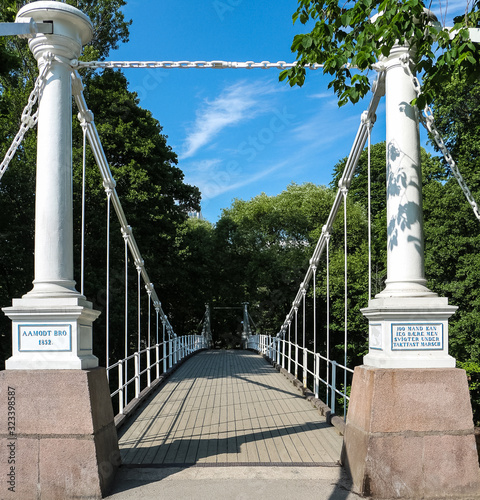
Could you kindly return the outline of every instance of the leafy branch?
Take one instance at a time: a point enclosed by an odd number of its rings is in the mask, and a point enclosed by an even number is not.
[[[456,73],[472,82],[480,76],[480,46],[470,41],[468,28],[480,26],[479,0],[475,0],[470,10],[455,19],[455,25],[450,31],[433,21],[421,0],[360,0],[353,2],[333,0],[298,0],[298,8],[292,17],[294,23],[299,21],[304,25],[314,22],[313,29],[308,33],[296,35],[291,46],[292,52],[296,52],[297,66],[281,72],[280,81],[287,79],[290,85],[303,85],[306,75],[306,65],[315,63],[323,65],[324,73],[332,76],[329,86],[337,94],[339,107],[349,102],[355,103],[367,94],[370,88],[368,70],[383,57],[387,57],[395,44],[408,44],[418,72],[422,72],[424,93],[419,97],[417,104],[422,107],[427,103],[431,103],[436,92]]]

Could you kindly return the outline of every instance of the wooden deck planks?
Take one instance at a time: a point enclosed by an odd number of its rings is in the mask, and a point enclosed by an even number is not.
[[[206,463],[215,464],[263,464],[336,463],[340,458],[342,440],[333,427],[326,424],[325,420],[282,375],[277,372],[261,357],[248,351],[219,351],[214,350],[200,353],[190,359],[175,372],[152,399],[122,431],[119,441],[124,464],[157,465]]]

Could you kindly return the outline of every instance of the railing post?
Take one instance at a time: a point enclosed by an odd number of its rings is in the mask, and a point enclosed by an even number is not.
[[[289,338],[288,347],[288,352],[287,369],[288,373],[291,373],[291,361],[292,349],[292,345],[290,340]]]
[[[282,354],[281,365],[284,370],[285,368],[285,360],[286,346],[286,342],[284,337],[282,340]]]
[[[298,345],[296,342],[295,347],[295,371],[294,375],[297,380],[298,376]]]
[[[147,348],[146,355],[147,353],[147,386],[150,387],[151,385],[151,363],[150,348]]]
[[[178,341],[178,337],[175,336],[172,340],[173,342],[173,364],[176,365],[177,363],[177,359],[178,355],[177,353]]]
[[[332,373],[331,392],[330,390],[331,398],[331,414],[334,415],[335,413],[335,406],[336,398],[335,394],[336,384],[336,369],[337,365],[336,361],[331,361],[332,369]]]
[[[167,345],[164,337],[163,342],[162,350],[163,352],[163,372],[165,373],[167,370]]]
[[[138,398],[140,393],[140,383],[139,366],[140,368],[139,358],[140,354],[137,351],[134,355],[134,366],[135,374],[134,372],[135,384],[135,398]]]
[[[314,390],[315,396],[318,400],[319,396],[319,383],[320,363],[320,355],[319,353],[315,353],[315,367],[314,374],[315,372],[314,383]]]
[[[123,363],[119,361],[118,368],[118,384],[119,406],[119,414],[123,414],[124,410],[124,403],[123,382]]]
[[[307,386],[307,351],[306,347],[303,347],[303,387],[306,388]]]
[[[168,341],[169,353],[169,368],[172,368],[173,364],[173,339],[171,338],[170,337]]]
[[[159,348],[159,344],[156,344],[155,348],[156,354],[156,379],[158,379],[160,375],[160,365]]]

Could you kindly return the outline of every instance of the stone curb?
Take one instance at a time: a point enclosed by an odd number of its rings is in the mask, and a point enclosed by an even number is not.
[[[276,362],[271,359],[266,355],[262,355],[266,360],[271,363],[274,368],[282,374],[304,395],[305,399],[311,403],[313,407],[317,409],[322,416],[324,416],[329,424],[334,426],[338,433],[343,436],[345,431],[345,421],[340,417],[332,413],[330,408],[321,400],[315,397],[314,393],[310,390],[303,387],[303,383]]]
[[[140,392],[139,397],[132,400],[125,406],[123,414],[116,415],[114,421],[117,431],[139,408],[142,405],[146,402],[148,397],[153,396],[154,392],[159,389],[172,374],[186,361],[199,352],[200,352],[206,349],[200,349],[187,355],[175,365],[170,368],[151,383],[150,387],[146,387]]]

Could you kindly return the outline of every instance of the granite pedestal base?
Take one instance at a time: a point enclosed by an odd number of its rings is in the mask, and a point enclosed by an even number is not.
[[[470,498],[480,496],[480,473],[475,441],[472,413],[466,374],[462,369],[385,369],[361,366],[355,369],[344,437],[342,460],[351,475],[356,493],[375,498]]]
[[[105,369],[97,368],[89,370],[9,370],[0,372],[0,499],[33,500],[101,499],[108,489],[120,464],[120,456],[112,406]]]

